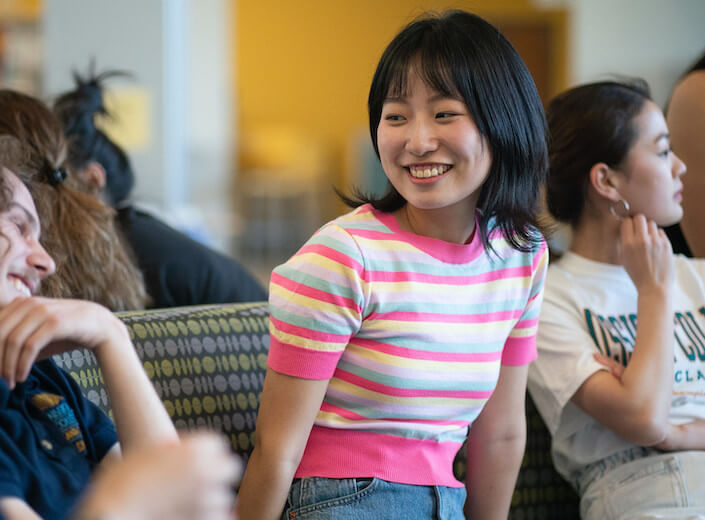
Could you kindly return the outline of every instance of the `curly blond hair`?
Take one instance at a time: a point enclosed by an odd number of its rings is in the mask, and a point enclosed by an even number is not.
[[[67,162],[67,144],[59,122],[51,111],[40,101],[30,96],[7,89],[0,89],[0,135],[11,135],[21,142],[26,153],[21,165],[16,166],[13,170],[28,188],[34,200],[42,228],[42,244],[57,264],[56,273],[42,283],[41,294],[49,297],[85,299],[99,303],[114,311],[142,309],[149,303],[143,278],[124,239],[114,223],[114,211],[94,195],[69,169]]]

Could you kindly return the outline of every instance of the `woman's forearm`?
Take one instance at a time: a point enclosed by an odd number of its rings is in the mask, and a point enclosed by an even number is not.
[[[260,450],[256,448],[248,462],[247,471],[242,483],[240,490],[237,509],[239,520],[275,520],[280,518],[286,502],[286,498],[296,470],[296,466],[284,464],[280,461],[266,462]]]

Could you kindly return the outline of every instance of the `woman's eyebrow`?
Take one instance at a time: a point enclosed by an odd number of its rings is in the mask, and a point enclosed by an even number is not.
[[[668,132],[664,132],[660,134],[654,139],[655,144],[656,143],[663,139],[669,140],[670,138],[670,136]]]

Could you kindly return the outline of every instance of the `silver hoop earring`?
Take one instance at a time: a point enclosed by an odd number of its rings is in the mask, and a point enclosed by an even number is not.
[[[610,203],[609,209],[610,213],[616,218],[620,220],[629,216],[630,209],[630,205],[627,201],[623,199],[619,199],[615,204],[619,205],[621,203],[623,206],[623,214],[619,214],[615,209],[614,205]]]

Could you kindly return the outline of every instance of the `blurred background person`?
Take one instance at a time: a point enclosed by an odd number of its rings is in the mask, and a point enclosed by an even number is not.
[[[683,217],[680,223],[666,229],[673,246],[674,252],[696,257],[705,257],[705,205],[701,202],[705,196],[705,52],[688,70],[675,87],[668,105],[666,115],[673,151],[684,161],[688,168],[688,173],[683,180]]]
[[[60,95],[53,106],[69,140],[69,161],[80,179],[88,188],[116,210],[116,222],[132,248],[144,277],[154,308],[216,303],[262,301],[266,299],[266,292],[258,282],[236,261],[194,240],[151,215],[133,207],[130,195],[135,183],[135,176],[127,154],[101,130],[95,124],[96,115],[108,116],[103,99],[103,83],[108,77],[125,74],[117,72],[107,72],[97,75],[90,73],[86,79],[74,73],[75,89]]]

